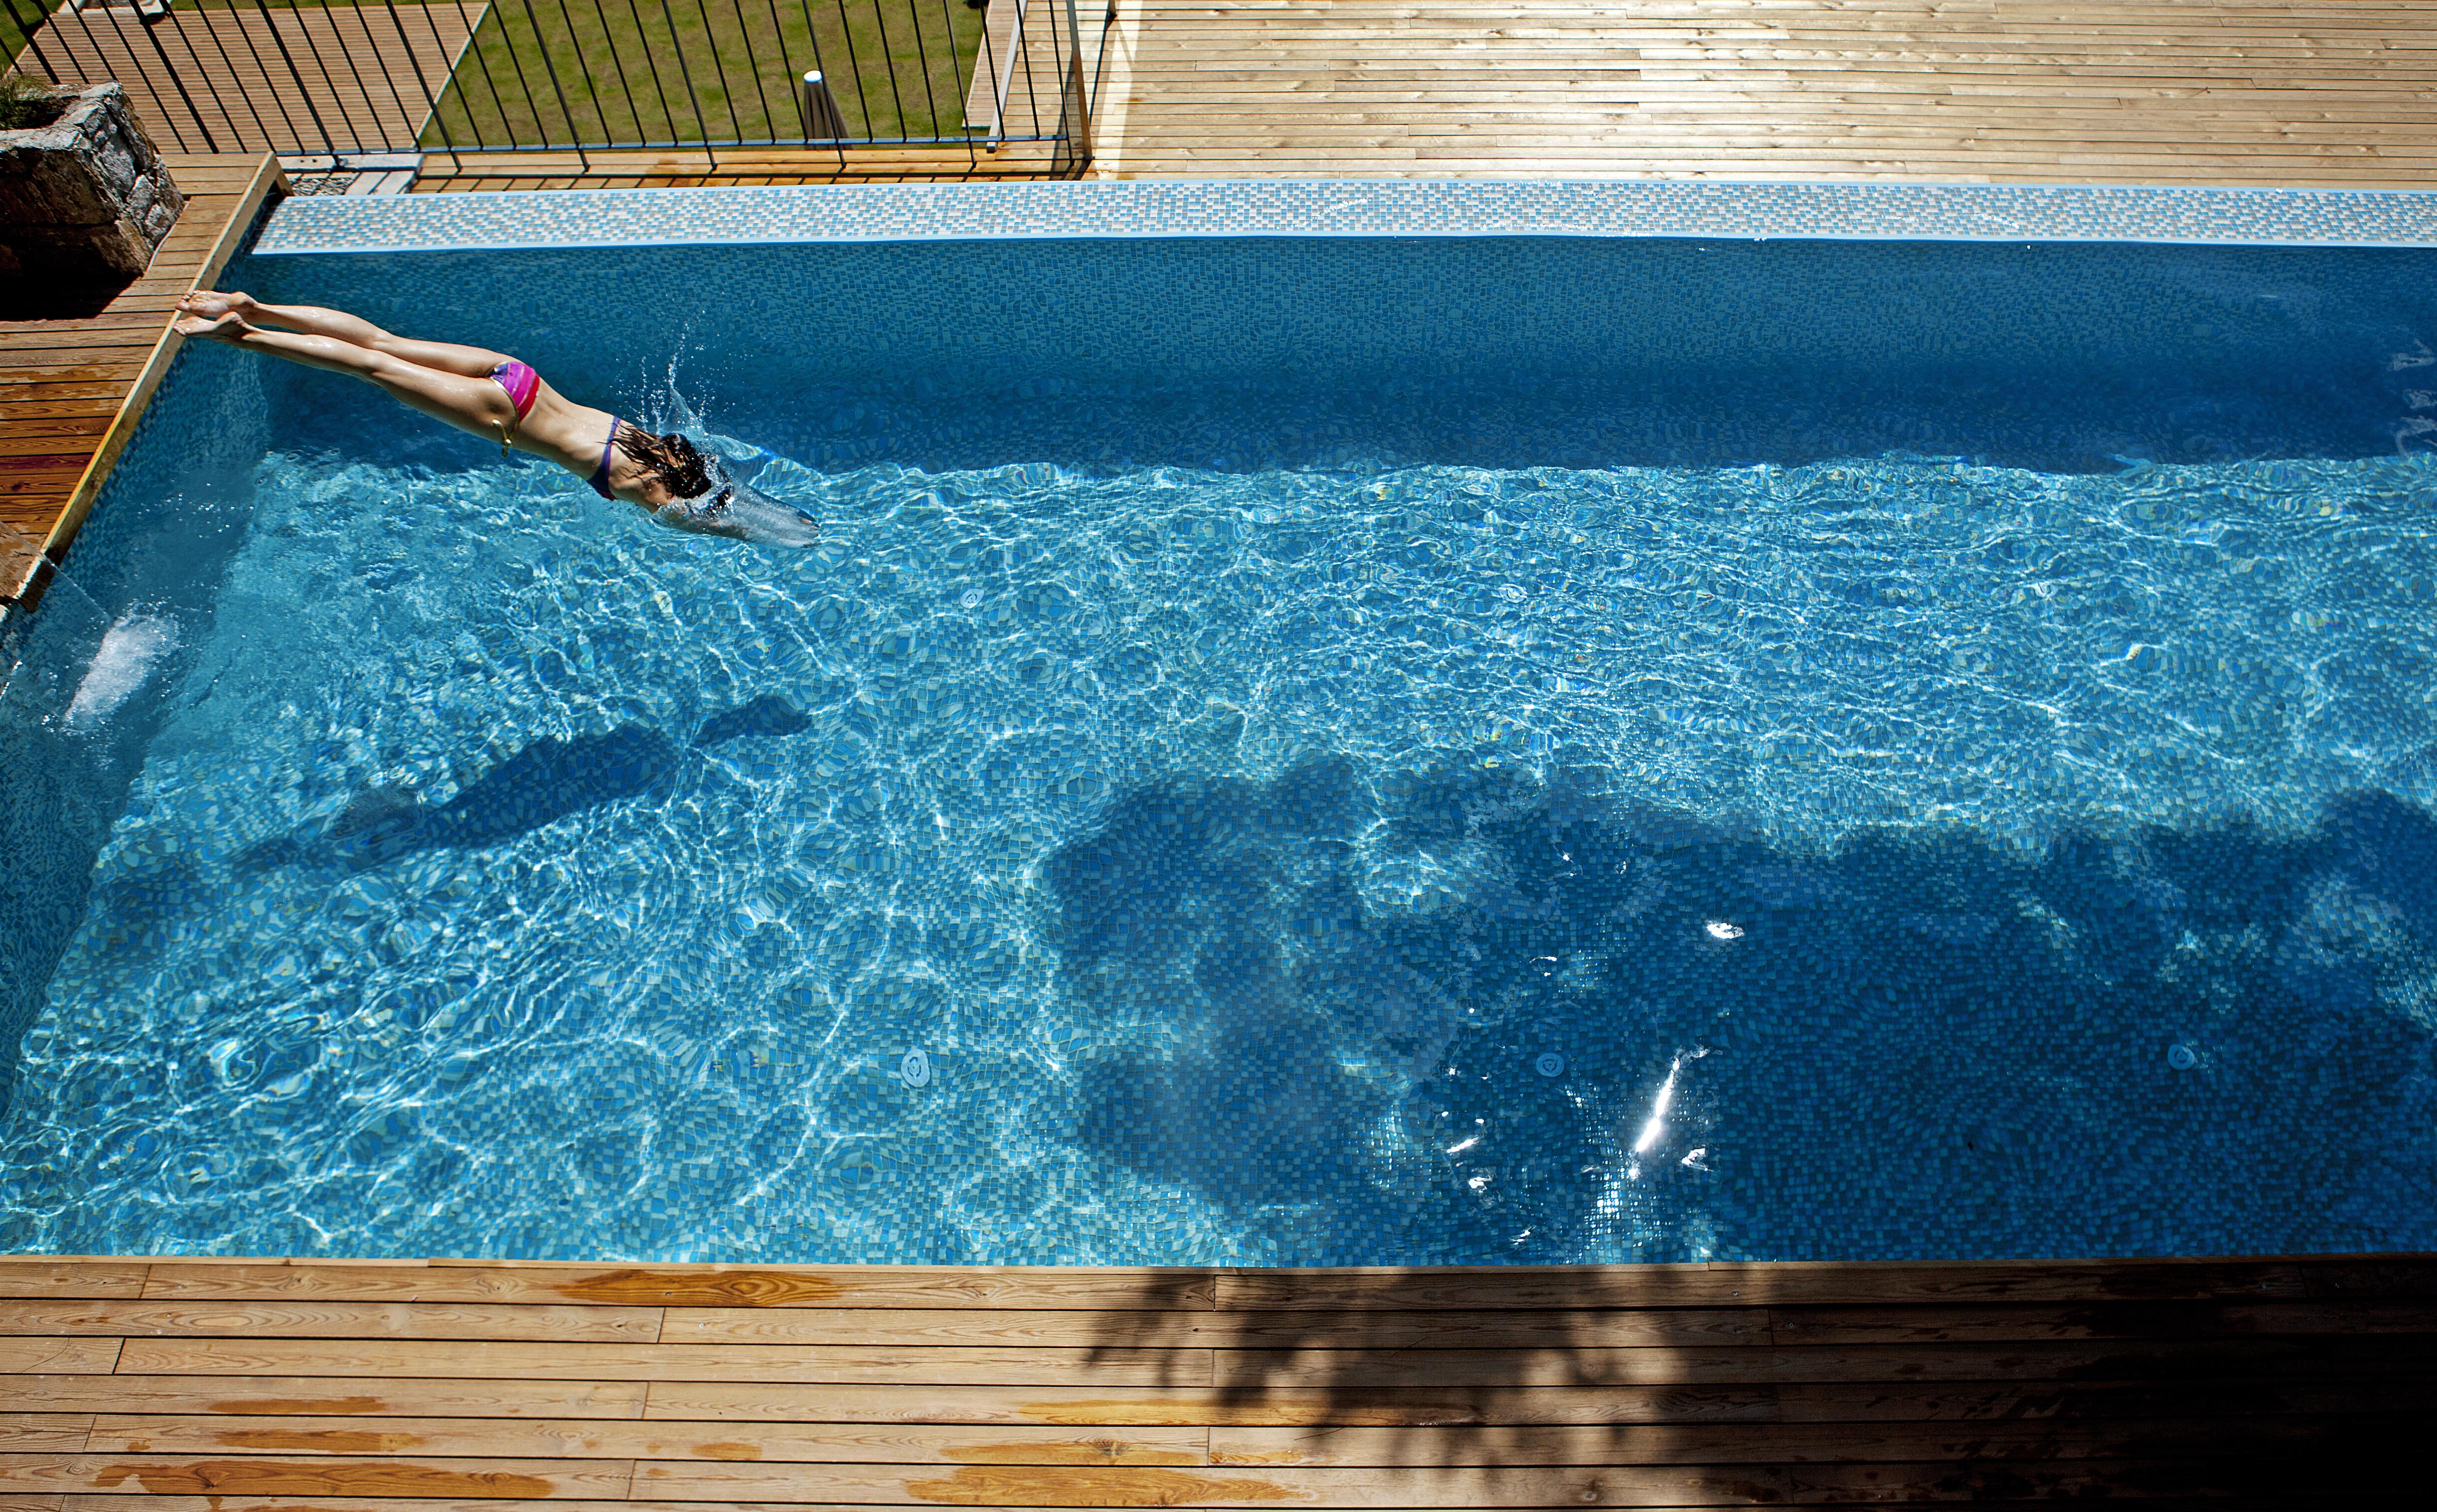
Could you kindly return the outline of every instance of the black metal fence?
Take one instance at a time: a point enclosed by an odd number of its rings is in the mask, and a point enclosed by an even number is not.
[[[466,156],[515,152],[693,148],[998,148],[1007,144],[1055,143],[1068,165],[1088,160],[1092,66],[1112,11],[1095,6],[1088,30],[1077,0],[179,0],[174,4],[62,6],[44,20],[50,0],[0,0],[6,28],[27,40],[18,69],[63,85],[117,78],[151,128],[184,150],[257,150],[347,157],[414,151]]]

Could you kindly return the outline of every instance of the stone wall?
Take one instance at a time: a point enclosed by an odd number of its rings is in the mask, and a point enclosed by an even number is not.
[[[130,281],[141,275],[184,207],[184,200],[116,83],[104,81],[67,98],[61,117],[46,127],[0,132],[0,274],[41,272],[77,283]]]

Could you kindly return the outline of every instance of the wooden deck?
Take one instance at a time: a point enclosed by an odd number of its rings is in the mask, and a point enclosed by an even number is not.
[[[369,154],[412,150],[487,5],[476,0],[339,6],[323,9],[180,9],[148,25],[131,9],[96,7],[53,15],[19,55],[15,66],[31,78],[58,78],[70,85],[116,78],[158,148],[190,152],[271,151],[285,154]]]
[[[2147,0],[1116,0],[1120,16],[1098,109],[1096,175],[1263,177],[1639,176],[1745,179],[1883,179],[2431,188],[2437,172],[2437,0],[2322,0],[2303,4]]]
[[[13,1512],[521,1512],[536,1504],[1468,1507],[1717,1506],[2126,1500],[2160,1506],[2403,1506],[2358,1496],[2425,1489],[2422,1434],[2437,1402],[2437,1256],[2274,1260],[1709,1265],[1468,1271],[1143,1271],[6,1260],[0,1266],[0,1503]]]
[[[1063,0],[1025,0],[1020,12],[1017,0],[991,0],[985,16],[984,43],[975,61],[963,108],[966,122],[997,137],[1044,136],[1063,130],[1063,80],[1069,77],[1067,61],[1078,43],[1087,87],[1106,31],[1100,21],[1106,7],[1078,6],[1078,34],[1070,40]]]
[[[187,197],[186,207],[146,273],[95,313],[74,318],[0,321],[0,602],[15,601],[28,587],[45,552],[55,560],[63,552],[184,339],[167,331],[177,297],[213,279],[236,251],[264,199],[281,181],[275,160],[269,155],[163,154],[172,176]]]

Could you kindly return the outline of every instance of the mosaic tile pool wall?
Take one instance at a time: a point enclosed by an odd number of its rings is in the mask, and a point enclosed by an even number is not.
[[[798,553],[682,536],[336,379],[190,351],[76,558],[94,608],[35,637],[6,698],[12,813],[67,771],[86,837],[9,897],[24,1048],[0,1145],[0,1240],[16,1249],[872,1260],[1366,1262],[2246,1252],[2437,1246],[2437,718],[2431,715],[2437,254],[2414,250],[1480,239],[975,242],[254,256],[234,275],[266,296],[342,304],[404,331],[511,347],[576,398],[695,430],[763,488],[824,516],[824,544]]]

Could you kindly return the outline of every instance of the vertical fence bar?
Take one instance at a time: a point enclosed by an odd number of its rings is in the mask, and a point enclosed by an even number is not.
[[[186,150],[186,144],[172,113],[168,112],[148,70],[143,69],[134,48],[129,43],[120,25],[114,16],[108,23],[114,37],[126,52],[129,66],[137,73],[163,121],[167,124],[180,150]],[[79,25],[105,78],[114,78],[118,68],[103,51],[83,11],[79,9],[77,13]]]
[[[708,150],[710,136],[702,111],[698,93],[693,87],[690,68],[687,63],[668,0],[660,0],[664,20],[668,26],[671,47],[676,59],[689,102],[696,118],[701,139]]]
[[[203,139],[207,151],[217,152],[220,150],[186,87],[182,76],[171,61],[160,43],[154,27],[154,21],[145,17],[139,12],[136,17],[137,23],[147,41],[160,61],[163,70],[167,74]],[[176,129],[173,121],[172,130],[176,135]]]
[[[1004,137],[1004,111],[1007,88],[1011,80],[1011,58],[1004,65],[998,59],[998,44],[992,24],[991,9],[984,9],[980,43],[973,64],[977,72],[987,67],[990,85],[991,119],[987,131],[987,149],[994,152]],[[1020,4],[1020,0],[1009,0],[1010,5]]]
[[[897,77],[895,59],[885,25],[881,0],[871,0],[882,60],[886,68],[891,98],[898,124],[896,135],[902,137],[906,135],[903,99]],[[877,139],[881,134],[868,119],[865,131],[868,137]]]
[[[592,80],[593,67],[587,61],[582,74],[583,89],[593,104],[602,140],[606,141],[610,136],[605,113]],[[578,37],[566,0],[558,0],[558,9],[567,28],[568,38],[576,50],[577,60],[584,62],[582,43]],[[546,42],[542,46],[546,62],[551,55]],[[579,130],[575,134],[579,144],[582,139]],[[570,117],[570,129],[575,129]]]
[[[657,61],[657,50],[650,45],[644,23],[636,0],[626,0],[635,25],[636,35],[650,68],[655,92],[667,128],[666,143],[673,147],[676,144],[676,127]]]
[[[267,143],[273,151],[301,152],[306,150],[304,137],[288,110],[283,93],[271,86],[272,71],[264,61],[241,12],[232,9],[227,12],[238,31],[241,45],[253,60],[256,76],[263,83],[288,134],[288,145],[283,146],[269,130],[254,101],[254,92],[240,85],[247,99],[250,113],[263,128]],[[234,61],[211,19],[213,10],[198,10],[195,14],[203,19],[206,30],[234,77],[237,72]]]
[[[964,47],[952,0],[938,0],[951,101],[933,76],[926,0],[868,0],[872,35],[859,38],[860,4],[736,0],[693,0],[697,38],[689,44],[673,12],[681,0],[659,0],[665,43],[652,41],[641,0],[623,0],[630,30],[622,35],[609,13],[622,0],[591,0],[595,35],[586,38],[568,0],[495,0],[486,8],[456,2],[475,67],[462,69],[426,5],[426,31],[441,57],[441,77],[432,77],[395,0],[357,0],[354,30],[331,12],[346,0],[199,0],[154,21],[174,30],[187,60],[181,63],[150,24],[139,43],[114,14],[100,27],[80,12],[74,25],[39,14],[26,33],[26,61],[62,82],[88,51],[112,70],[134,69],[160,123],[181,149],[228,150],[257,138],[276,151],[317,151],[340,158],[339,138],[348,138],[350,151],[421,150],[429,131],[463,174],[471,151],[570,148],[588,175],[594,149],[686,145],[659,54],[671,50],[702,148],[780,146],[795,139],[763,76],[774,62],[784,71],[803,141],[836,150],[843,172],[850,144],[941,147],[951,140],[942,106],[954,106],[971,171],[978,171],[980,150],[1024,133],[1013,115],[1012,83],[1020,71],[1034,141],[1060,143],[1059,168],[1078,172],[1093,159],[1094,78],[1086,69],[1078,0],[1008,0],[982,17],[975,47]],[[806,101],[789,26],[799,24],[818,72],[833,83],[827,49],[842,44],[861,117],[854,127]],[[496,143],[472,101],[478,74],[506,137]],[[703,90],[717,89],[727,103],[727,131],[710,130]],[[557,66],[556,43],[568,42],[581,78],[573,91]],[[385,47],[394,40],[404,49],[421,114]],[[752,98],[740,105],[728,43],[751,77]],[[652,74],[641,91],[625,59],[640,45]],[[710,48],[711,76],[696,83],[689,49]],[[484,37],[505,48],[511,78],[492,67]],[[886,89],[862,66],[865,49],[877,48]],[[248,120],[242,124],[222,85],[238,85]],[[217,24],[223,18],[239,27],[239,47],[231,49]],[[1,0],[7,17],[25,26],[22,0]],[[1054,127],[1042,86],[1055,78],[1058,98]],[[384,32],[359,8],[375,3],[388,13]],[[311,49],[315,81],[308,85],[297,40]],[[1041,3],[1059,7],[1035,28],[1028,10]],[[907,90],[899,63],[919,69],[920,89]],[[897,53],[903,26],[911,25],[912,58]],[[528,53],[537,54],[547,89],[530,77]],[[507,88],[519,90],[523,117],[506,109]],[[266,95],[282,125],[273,130],[257,96]],[[608,118],[611,99],[625,106],[625,126]],[[579,96],[594,113],[589,126],[572,109]],[[839,35],[824,41],[822,13],[838,23]],[[894,110],[893,130],[876,119],[882,103]],[[380,113],[375,83],[388,93],[392,115]],[[540,18],[554,9],[562,30],[552,34]],[[220,61],[206,67],[200,52],[207,41]],[[642,112],[647,98],[661,113],[657,126]],[[758,126],[745,125],[746,105],[759,108]],[[250,69],[234,63],[237,51],[249,54]]]
[[[366,50],[374,57],[377,67],[397,110],[400,129],[410,132],[409,148],[415,146],[416,131],[381,48],[372,33],[369,21],[365,18],[363,4],[352,8]],[[366,109],[378,126],[377,107],[366,89]],[[383,151],[398,149],[391,145],[389,132],[382,130]],[[334,37],[338,30],[335,18],[332,23]]]
[[[213,12],[204,9],[187,13],[200,23],[207,38],[212,42],[239,99],[244,103],[259,135],[259,150],[279,151],[275,135],[272,132],[254,102],[253,91],[246,87],[211,19]],[[182,22],[180,34],[198,68],[208,79],[212,72],[196,52],[191,34]],[[219,104],[229,122],[231,132],[244,145],[242,129],[228,111],[224,101]],[[291,140],[301,140],[281,106],[282,121],[288,125]],[[242,17],[237,19],[242,39],[243,33]],[[273,101],[277,106],[277,96],[274,91]]]
[[[1063,0],[1068,36],[1068,63],[1064,72],[1066,103],[1061,123],[1078,176],[1093,157],[1087,82],[1083,72],[1079,27],[1076,0]]]
[[[872,129],[872,120],[868,99],[864,85],[858,52],[855,45],[850,24],[846,9],[846,0],[835,0],[842,34],[847,49],[850,73],[853,77],[858,104],[864,125],[864,135],[868,138],[877,134]]]
[[[626,76],[621,52],[603,6],[603,0],[593,0],[596,23],[600,26],[604,42],[604,49],[616,72],[620,88],[625,97],[634,130],[633,134],[640,146],[643,133],[640,113]]]
[[[295,17],[300,36],[312,54],[338,106],[340,114],[358,153],[364,151],[362,134],[343,95],[336,89],[335,80],[323,58],[321,43],[291,0],[290,14]],[[364,105],[366,114],[373,117],[373,123],[377,129],[377,115],[373,107],[370,93],[351,50],[341,44],[338,50]],[[339,43],[336,15],[326,7],[321,12],[332,42]],[[386,133],[381,133],[378,138],[384,148],[387,142]]]
[[[534,93],[516,42],[511,33],[509,14],[505,9],[506,0],[494,0],[493,13],[500,18],[500,39],[520,93],[528,117],[534,125],[537,139],[535,146],[547,148],[550,144],[548,128],[538,101]],[[500,106],[503,126],[508,120],[502,100]]]
[[[384,51],[373,33],[370,21],[365,16],[365,0],[360,0],[355,8],[356,19],[366,47],[373,55],[378,71],[398,113],[399,129],[407,138],[402,145],[391,143],[389,133],[383,130],[384,150],[395,151],[419,148],[422,124],[411,115]],[[405,61],[412,67],[416,65],[410,46],[406,52]],[[377,106],[368,98],[367,107],[378,124]],[[381,1],[394,17],[395,9],[386,0]],[[416,83],[421,86],[420,68],[416,67]]]
[[[519,0],[532,31],[544,71],[560,109],[580,165],[588,170],[588,160],[585,156],[581,134],[559,81],[547,40],[542,33],[530,0]],[[544,129],[544,146],[548,145],[548,131]]]
[[[828,77],[828,69],[823,58],[817,31],[811,9],[811,0],[799,0],[813,54],[815,70],[821,73],[826,88]],[[839,129],[838,137],[831,140],[838,157],[839,170],[843,173],[847,162],[843,140],[845,133],[842,113],[835,123]],[[815,126],[808,109],[806,114],[806,139],[808,144],[815,139]],[[834,93],[833,89],[831,102],[832,110],[835,109]]]
[[[736,15],[740,43],[744,43],[757,99],[761,102],[765,133],[775,140],[775,113],[771,109],[762,83],[759,61],[754,55],[749,35],[749,25],[745,19],[741,0],[730,0],[731,9]],[[746,140],[740,124],[738,134],[740,144]]]
[[[938,103],[929,70],[926,46],[921,26],[919,2],[908,0],[908,20],[913,29],[917,49],[917,62],[930,121],[930,130],[925,134],[932,143],[939,140]],[[902,130],[900,135],[912,134]]]
[[[803,115],[800,75],[797,71],[785,36],[784,26],[778,10],[777,0],[765,0],[773,26],[773,35],[779,45],[781,67],[789,82],[787,96],[797,104],[799,116]],[[774,115],[770,123],[771,145],[778,145],[779,124]],[[807,135],[809,135],[809,123],[807,117]]]
[[[11,21],[26,37],[27,49],[51,84],[59,85],[62,80],[42,47],[39,35],[48,19],[37,1],[34,23],[29,26],[17,7],[17,0],[0,0],[7,5]]]
[[[1010,46],[1010,94],[1013,72],[1020,70],[1023,76],[1026,109],[1030,120],[1029,137],[1039,139],[1046,135],[1042,122],[1034,62],[1030,55],[1032,43],[1028,23],[1026,0],[1016,0],[1016,14]],[[1044,6],[1051,0],[1040,0]]]
[[[334,159],[338,156],[334,143],[284,41],[279,33],[264,0],[255,0],[255,8],[262,16],[265,26],[283,60],[309,117],[313,122],[324,142],[325,153]],[[278,98],[276,87],[272,85],[274,99]],[[282,112],[283,117],[287,114],[283,104]],[[267,76],[266,84],[272,84]]]
[[[458,156],[453,138],[440,108],[440,96],[432,90],[393,0],[382,1],[426,104],[426,120],[440,131],[445,148],[452,159],[452,170],[462,171],[462,162]],[[413,145],[418,151],[422,148],[421,130],[418,125]],[[427,23],[430,21],[428,4],[425,8]],[[432,25],[434,39],[437,44],[436,24]]]
[[[715,28],[707,7],[707,0],[696,0],[696,7],[703,22],[703,35],[710,45],[714,68],[731,122],[730,141],[742,138],[741,118],[737,115],[735,96],[727,78],[724,62],[715,34]],[[707,139],[706,148],[710,145]]]
[[[977,173],[979,153],[975,146],[971,121],[963,113],[973,89],[972,78],[977,75],[981,61],[977,50],[973,70],[959,71],[960,60],[956,48],[953,12],[949,8],[951,0],[940,0],[948,43],[952,79],[959,118],[960,130],[969,157],[968,174]],[[988,14],[985,8],[981,34],[986,43],[989,32]],[[935,132],[939,128],[935,116]]]
[[[476,21],[468,28],[465,51],[474,57],[486,88],[491,93],[503,138],[502,147],[512,148],[516,146],[514,130],[481,43],[480,33],[482,21],[494,21],[500,27],[502,40],[506,37],[506,18],[494,3],[478,9]],[[479,148],[488,146],[482,141],[478,118],[467,98],[471,92],[455,87],[456,75],[453,68],[447,77],[449,90],[456,95]],[[445,53],[435,23],[426,9],[426,19],[436,47]],[[465,17],[466,0],[456,0],[460,19]]]
[[[293,59],[292,54],[278,27],[274,15],[261,0],[257,0],[257,8],[262,10],[266,26],[289,65],[308,111],[327,143],[332,141],[328,129]],[[315,62],[328,91],[328,100],[340,108],[341,124],[345,127],[357,151],[361,152],[361,143],[345,113],[335,83],[312,41],[309,31],[300,18],[296,22],[298,35]],[[289,13],[294,17],[293,0],[289,0]],[[329,149],[334,160],[338,155],[333,145]]]
[[[96,35],[89,20],[80,9],[74,12],[85,40],[86,48],[100,72],[100,79],[107,80],[116,73],[116,67]],[[185,150],[183,135],[177,132],[176,124],[146,73],[142,79],[163,119],[169,124],[173,135],[179,135],[179,149]],[[81,61],[77,61],[79,85],[89,85],[96,81]],[[113,26],[113,33],[124,47],[126,39]],[[128,48],[129,64],[135,65],[134,50]],[[72,46],[68,56],[75,58]]]

